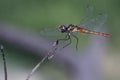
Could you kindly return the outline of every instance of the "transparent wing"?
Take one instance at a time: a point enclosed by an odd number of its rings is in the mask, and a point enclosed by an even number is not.
[[[40,31],[40,35],[44,37],[51,38],[55,38],[64,36],[66,34],[61,33],[58,29],[57,27],[47,27],[45,28]]]
[[[80,23],[80,24],[84,24],[89,18],[92,14],[93,12],[94,7],[90,5],[88,5],[88,6],[83,17],[81,18]]]
[[[108,16],[106,15],[108,14],[99,14],[99,15],[92,19],[88,21],[84,24],[80,25],[88,29],[93,29],[97,27],[99,27],[99,28],[103,26],[106,21]]]

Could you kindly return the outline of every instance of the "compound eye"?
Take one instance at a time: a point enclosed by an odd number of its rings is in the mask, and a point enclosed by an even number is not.
[[[65,32],[66,30],[66,29],[65,25],[61,25],[60,27],[59,25],[59,29],[61,32]]]
[[[61,30],[65,30],[65,26],[63,25],[62,25],[58,28]]]

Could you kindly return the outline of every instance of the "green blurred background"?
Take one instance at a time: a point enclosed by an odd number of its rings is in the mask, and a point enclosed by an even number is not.
[[[111,80],[109,78],[120,77],[118,76],[120,73],[118,67],[119,66],[120,67],[119,63],[120,59],[119,60],[120,52],[120,41],[119,43],[120,37],[119,38],[120,32],[119,30],[120,28],[120,23],[120,0],[1,0],[0,3],[0,21],[6,23],[4,22],[20,26],[23,29],[28,29],[34,31],[34,32],[39,34],[39,31],[44,28],[47,27],[55,27],[61,24],[71,24],[69,23],[75,24],[79,24],[80,18],[83,16],[87,6],[89,5],[93,5],[95,9],[95,11],[94,9],[95,14],[103,13],[107,13],[108,15],[108,19],[105,26],[107,30],[112,36],[113,37],[109,39],[108,44],[109,42],[108,51],[109,55],[107,55],[106,59],[108,60],[105,60],[111,63],[107,63],[106,66],[108,66],[112,65],[112,68],[111,68],[106,71],[106,76],[107,74],[109,80]],[[8,71],[13,72],[11,71],[19,73],[18,74],[20,78],[21,74],[23,74],[22,71],[23,70],[28,68],[28,66],[30,66],[29,71],[30,71],[33,66],[30,65],[35,65],[39,60],[39,57],[27,54],[23,54],[26,53],[23,49],[23,52],[21,49],[13,47],[12,48],[10,44],[5,43],[1,41],[1,43],[5,44],[7,55]],[[46,71],[52,71],[52,69],[57,72],[54,74],[60,74],[62,75],[58,77],[64,77],[63,80],[67,80],[68,78],[63,73],[59,71],[59,67],[55,68],[54,67],[55,64],[53,63],[48,63],[42,66],[43,73],[45,72],[44,69],[49,69]],[[21,71],[21,72],[17,72],[18,68],[19,66],[19,68],[23,67]],[[108,74],[110,70],[113,70],[113,73]],[[2,63],[0,63],[0,68],[2,67]],[[22,75],[23,76],[25,77],[26,76],[27,72],[26,74]],[[46,65],[48,65],[50,66],[46,68]],[[36,72],[36,76],[39,77],[39,74],[38,76]],[[12,66],[16,66],[17,64],[17,68]],[[49,76],[49,74],[47,75],[47,72],[45,74],[48,76]],[[21,79],[19,80],[25,80],[23,79],[25,78]],[[0,73],[2,73],[2,70],[0,70],[1,71]],[[14,79],[10,79],[8,80],[12,80]],[[36,80],[38,79],[33,79]]]

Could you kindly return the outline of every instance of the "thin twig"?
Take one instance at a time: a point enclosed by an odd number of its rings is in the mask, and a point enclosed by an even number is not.
[[[53,49],[48,52],[47,55],[45,55],[43,59],[32,69],[31,73],[27,76],[26,80],[29,80],[30,78],[33,74],[40,66],[46,59],[50,59],[49,60],[53,58],[54,54],[52,53],[55,53],[57,49],[58,44],[58,40],[54,42],[52,46],[53,46]],[[51,56],[52,56],[52,57],[51,58]]]
[[[7,80],[7,69],[6,64],[5,53],[3,45],[0,45],[0,48],[2,55],[4,67],[4,70],[5,80]]]

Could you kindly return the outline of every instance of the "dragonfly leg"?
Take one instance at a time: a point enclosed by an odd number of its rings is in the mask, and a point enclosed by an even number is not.
[[[56,40],[59,41],[66,41],[70,40],[70,42],[61,48],[64,48],[71,44],[72,40],[71,42],[71,38],[69,32],[65,37],[66,38]]]
[[[68,34],[64,37],[66,38],[60,39],[57,40],[59,41],[65,41],[69,40],[69,38]],[[67,39],[67,37],[68,37],[68,38]]]
[[[70,45],[72,41],[70,35],[68,35],[68,39],[66,40],[70,40],[69,43],[62,47],[64,48]]]
[[[56,40],[55,45],[58,45],[58,42],[61,41],[65,41],[70,40],[70,42],[66,45],[63,47],[62,48],[62,49],[66,47],[71,44],[71,41],[70,34],[68,34],[64,37],[66,38]],[[56,49],[52,50],[55,52],[52,53],[55,53],[51,55],[47,58],[50,59],[56,54],[56,52],[55,54]]]
[[[78,50],[78,41],[79,41],[78,37],[73,34],[70,35],[73,36],[76,40],[76,50]]]

